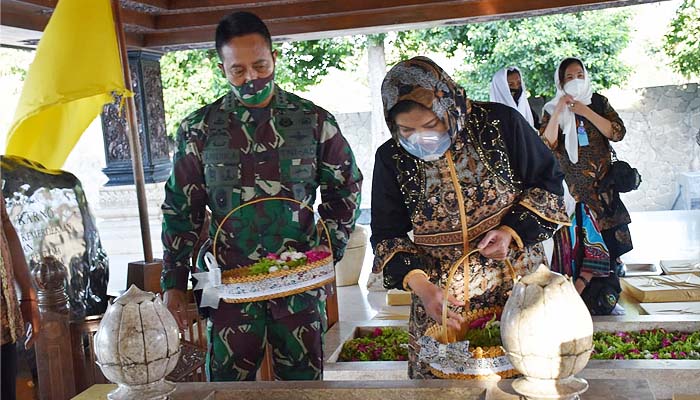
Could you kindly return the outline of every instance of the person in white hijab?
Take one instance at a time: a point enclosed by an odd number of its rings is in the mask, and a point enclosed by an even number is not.
[[[583,106],[591,105],[592,91],[590,78],[581,60],[576,58],[570,58],[563,61],[555,73],[554,77],[557,90],[555,97],[544,106],[544,111],[551,115],[552,121],[558,121],[558,125],[561,129],[565,139],[565,147],[570,159],[574,164],[578,162],[578,146],[577,127],[575,115],[576,111],[583,111]],[[556,139],[556,124],[551,124],[548,131],[545,131],[545,136],[552,144]],[[562,70],[562,66],[567,60],[571,60]]]
[[[606,245],[610,251],[611,269],[619,273],[622,268],[620,256],[628,252],[633,248],[628,225],[631,221],[629,214],[616,191],[598,191],[600,182],[607,173],[611,164],[611,151],[610,143],[622,140],[626,133],[624,123],[605,97],[592,91],[591,80],[583,62],[577,58],[567,58],[560,63],[554,76],[557,91],[554,99],[545,104],[540,131],[542,138],[555,155],[564,171],[566,184],[575,201],[585,203],[594,214]]]
[[[531,109],[526,94],[525,83],[519,68],[512,66],[513,67],[504,68],[498,71],[493,77],[490,86],[490,101],[500,103],[511,107],[519,111],[521,114],[533,128],[539,129],[539,118]]]

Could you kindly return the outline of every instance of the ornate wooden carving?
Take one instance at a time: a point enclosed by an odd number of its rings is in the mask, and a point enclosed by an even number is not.
[[[190,303],[186,311],[187,329],[183,332],[182,337],[180,350],[181,354],[180,358],[175,368],[165,379],[175,382],[206,382],[205,362],[207,351],[207,339],[205,331],[207,322],[201,318],[195,303]]]
[[[135,97],[140,144],[141,143],[145,183],[161,182],[167,179],[170,170],[169,149],[169,142],[166,131],[165,116],[162,94],[163,93],[159,62],[160,54],[156,53],[140,51],[130,51],[129,56],[129,65],[131,73],[132,87]],[[127,136],[127,127],[125,115],[119,109],[119,100],[105,107],[102,118],[105,152],[107,167],[103,170],[109,178],[107,185],[118,185],[133,184],[133,175]]]
[[[63,400],[72,398],[76,393],[71,347],[70,330],[69,322],[70,314],[68,299],[65,289],[65,282],[67,275],[65,267],[53,257],[44,257],[40,263],[32,263],[32,274],[37,284],[38,303],[41,321],[41,333],[36,343],[36,358],[38,371],[40,400]]]
[[[80,393],[95,384],[109,383],[97,365],[94,350],[94,336],[99,326],[102,316],[91,316],[79,321],[70,321],[71,339],[71,344],[76,392]]]

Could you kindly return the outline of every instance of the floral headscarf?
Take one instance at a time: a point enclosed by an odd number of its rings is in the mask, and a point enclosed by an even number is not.
[[[398,128],[389,117],[389,112],[399,101],[410,100],[422,105],[431,110],[447,125],[449,133],[454,141],[455,133],[461,131],[465,125],[468,113],[468,101],[464,89],[455,83],[449,75],[440,67],[427,57],[416,57],[396,64],[385,77],[381,88],[385,120],[393,138],[398,140]]]

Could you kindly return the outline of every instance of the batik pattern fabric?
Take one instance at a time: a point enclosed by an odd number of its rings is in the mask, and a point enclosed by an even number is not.
[[[544,261],[544,252],[539,242],[550,237],[559,224],[569,224],[563,202],[562,175],[554,158],[529,125],[515,110],[501,104],[470,102],[442,70],[431,62],[421,58],[410,60],[408,66],[422,96],[435,92],[435,102],[450,98],[453,102],[446,112],[455,121],[463,121],[461,128],[455,132],[453,145],[445,156],[435,161],[427,162],[413,157],[398,144],[395,136],[378,149],[375,162],[372,198],[372,245],[375,253],[374,272],[383,272],[385,287],[401,288],[404,276],[411,270],[418,268],[426,272],[431,282],[441,287],[446,285],[449,269],[467,251],[475,248],[486,232],[493,229],[508,229],[515,237],[508,256],[517,275],[523,275]],[[502,261],[488,259],[477,253],[468,258],[467,271],[458,270],[449,289],[456,298],[468,300],[470,310],[504,304],[513,285],[513,278]],[[427,366],[417,361],[416,342],[435,321],[428,317],[419,298],[413,295],[409,324],[409,377],[414,378],[434,378]],[[384,96],[385,110],[390,110],[396,102],[411,98],[412,87],[397,76],[394,80],[401,88],[390,92],[404,94]],[[461,212],[466,216],[466,235],[468,242],[465,247]],[[416,68],[424,74],[437,74],[420,79]],[[441,82],[433,92],[427,89],[436,82]],[[423,97],[424,105],[431,102]],[[408,235],[410,230],[413,234],[412,241]]]
[[[615,142],[621,141],[627,132],[622,120],[604,96],[594,93],[589,107],[612,123],[612,138],[608,139],[586,118],[576,115],[577,127],[581,122],[587,134],[589,144],[585,146],[579,146],[578,162],[574,164],[569,158],[565,148],[565,140],[563,134],[559,131],[556,147],[552,149],[562,168],[569,191],[576,201],[585,203],[593,212],[601,230],[607,230],[617,226],[629,224],[631,220],[628,212],[618,196],[612,199],[616,204],[614,213],[610,215],[605,212],[598,190],[598,183],[607,173],[611,164],[610,141]],[[542,134],[552,118],[548,113],[544,112],[540,129]]]
[[[15,342],[24,335],[24,326],[15,288],[14,279],[14,273],[12,261],[8,243],[3,228],[4,224],[11,224],[6,210],[3,198],[0,205],[1,220],[0,225],[0,312],[1,334],[1,344],[3,345]]]

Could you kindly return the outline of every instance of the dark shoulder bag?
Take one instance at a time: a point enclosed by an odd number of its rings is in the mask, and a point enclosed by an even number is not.
[[[611,145],[610,147],[611,157],[612,163],[607,173],[601,182],[605,186],[613,187],[618,193],[626,193],[637,189],[642,181],[641,176],[636,168],[631,167],[627,162],[618,159],[616,153]]]
[[[608,140],[608,145],[611,156],[611,164],[606,174],[598,183],[597,191],[602,203],[606,214],[611,215],[615,212],[616,206],[616,199],[619,199],[619,193],[626,193],[637,189],[642,181],[641,176],[636,168],[631,167],[629,163],[618,159],[615,151]],[[604,115],[604,107],[603,98],[595,92],[592,97],[592,101],[590,108],[599,115]]]
[[[613,215],[617,208],[620,193],[626,193],[637,189],[642,181],[641,176],[636,168],[631,167],[627,162],[619,160],[613,148],[609,145],[612,162],[605,176],[598,182],[597,191],[606,215]]]

